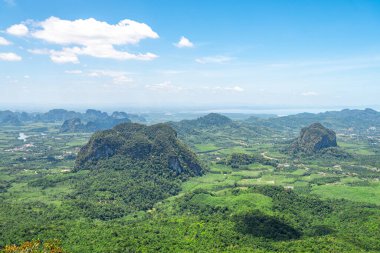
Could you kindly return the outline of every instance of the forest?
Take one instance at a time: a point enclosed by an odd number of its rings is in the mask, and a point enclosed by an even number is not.
[[[123,123],[110,129],[96,132],[78,131],[62,132],[61,127],[67,117],[49,121],[32,119],[15,124],[5,120],[0,126],[0,252],[380,252],[380,150],[379,113],[367,110],[344,111],[320,114],[262,118],[231,118],[215,113],[181,121],[173,121],[157,124],[157,117],[150,123],[148,114],[143,116],[148,120],[142,125],[137,115],[129,120],[140,123]],[[322,125],[310,127],[316,121]]]

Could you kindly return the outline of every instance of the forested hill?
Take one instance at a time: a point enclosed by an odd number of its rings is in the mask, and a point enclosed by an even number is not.
[[[380,128],[380,112],[368,108],[364,110],[354,110],[346,109],[339,111],[330,111],[316,114],[310,113],[302,113],[294,115],[265,119],[260,119],[253,116],[245,121],[250,124],[265,126],[275,129],[287,129],[298,132],[302,128],[307,126],[313,123],[318,122],[329,128],[336,129],[348,129],[351,131],[375,130]]]
[[[211,113],[204,116],[191,120],[183,120],[179,122],[171,122],[170,124],[177,129],[183,129],[181,130],[199,128],[220,127],[223,126],[233,125],[233,121],[229,118],[223,115],[216,113]]]
[[[121,217],[131,212],[151,209],[155,203],[178,193],[180,189],[181,182],[191,177],[203,175],[204,170],[194,153],[178,140],[176,133],[171,127],[165,124],[158,124],[150,126],[134,123],[123,123],[111,129],[95,133],[85,146],[81,148],[76,160],[76,170],[79,175],[83,170],[89,171],[88,176],[76,182],[76,190],[71,196],[74,204],[81,209],[90,217],[105,220]]]
[[[181,139],[192,146],[205,142],[217,144],[220,147],[226,147],[231,145],[235,142],[247,142],[259,136],[270,135],[273,131],[269,130],[265,126],[249,124],[245,122],[234,121],[223,115],[216,113],[211,113],[196,119],[190,120],[184,120],[177,122],[168,122],[178,133]]]
[[[99,162],[115,156],[119,156],[123,159],[129,159],[136,162],[151,163],[162,167],[160,173],[166,174],[181,175],[181,177],[193,176],[202,174],[202,169],[195,155],[182,143],[178,140],[176,132],[169,126],[165,124],[158,124],[150,126],[134,123],[124,123],[117,126],[110,130],[95,133],[84,147],[82,147],[77,157],[76,164],[77,168],[90,168]]]

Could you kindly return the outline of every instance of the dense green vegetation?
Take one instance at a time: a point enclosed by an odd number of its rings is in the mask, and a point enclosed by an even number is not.
[[[4,245],[30,245],[24,241],[40,240],[39,250],[53,239],[61,241],[55,246],[69,252],[380,252],[380,160],[380,136],[376,130],[365,129],[354,135],[342,128],[336,129],[338,146],[346,156],[333,155],[327,151],[316,154],[294,156],[284,151],[291,145],[299,130],[290,132],[282,128],[272,130],[270,126],[257,127],[257,123],[231,121],[213,114],[209,122],[207,117],[189,127],[186,122],[171,123],[178,132],[178,138],[172,128],[162,124],[148,127],[136,124],[123,124],[112,129],[92,135],[84,133],[60,133],[61,123],[29,123],[18,126],[6,124],[0,128],[0,248],[5,252],[18,252],[7,250],[18,247]],[[191,164],[197,164],[208,170],[198,173]],[[174,163],[172,157],[177,157],[178,161]]]
[[[175,131],[167,125],[163,124],[148,126],[135,123],[123,123],[110,130],[95,133],[84,147],[79,152],[76,161],[76,171],[87,169],[91,171],[76,184],[76,190],[67,197],[72,199],[74,205],[85,211],[86,216],[103,220],[118,218],[135,211],[151,209],[155,203],[179,192],[181,182],[192,176],[200,176],[205,172],[196,157],[186,146],[177,139]]]

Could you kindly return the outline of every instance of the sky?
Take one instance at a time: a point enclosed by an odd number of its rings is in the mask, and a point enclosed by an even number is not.
[[[56,1],[0,0],[0,108],[76,107],[117,108],[130,107],[174,108],[178,107],[236,108],[240,107],[269,108],[320,108],[367,107],[380,108],[380,1],[354,0],[317,1],[299,0],[198,0],[102,1],[96,0],[86,1],[68,0]]]

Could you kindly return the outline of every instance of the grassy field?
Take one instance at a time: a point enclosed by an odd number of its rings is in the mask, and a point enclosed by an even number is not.
[[[352,201],[369,203],[373,204],[380,205],[380,183],[372,183],[368,186],[351,186],[342,184],[334,185],[329,185],[313,186],[312,193],[316,194],[324,198],[336,198],[341,199],[339,198],[347,199]]]

